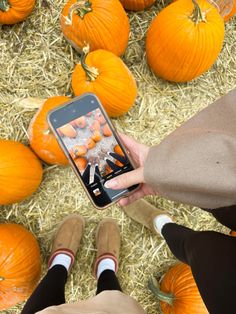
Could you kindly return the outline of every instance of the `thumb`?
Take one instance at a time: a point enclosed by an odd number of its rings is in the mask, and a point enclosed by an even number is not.
[[[143,167],[140,167],[132,171],[125,173],[114,178],[104,183],[106,188],[117,189],[127,188],[131,186],[136,184],[143,183],[144,181],[143,171]]]

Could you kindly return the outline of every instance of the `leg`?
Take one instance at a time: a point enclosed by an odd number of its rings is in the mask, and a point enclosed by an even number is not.
[[[120,234],[119,227],[113,219],[103,219],[100,223],[97,230],[96,244],[97,246],[97,256],[94,269],[95,275],[98,281],[97,284],[97,294],[105,290],[117,290],[121,291],[120,285],[116,276],[116,274],[118,267],[118,261],[120,245]]]
[[[223,225],[231,229],[232,230],[236,230],[236,205],[231,205],[233,206],[224,207],[213,209],[203,209],[211,213],[216,219],[218,221]]]
[[[67,271],[65,267],[61,265],[56,265],[51,268],[35,290],[31,296],[26,303],[23,309],[22,314],[33,314],[46,308],[53,305],[59,305],[65,303],[65,286],[67,278]]]

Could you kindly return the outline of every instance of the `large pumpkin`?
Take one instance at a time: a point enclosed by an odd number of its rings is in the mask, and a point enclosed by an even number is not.
[[[0,310],[5,310],[28,298],[34,289],[39,279],[41,270],[41,262],[39,246],[33,234],[20,225],[11,223],[0,224]]]
[[[30,124],[28,131],[30,143],[31,147],[38,156],[44,161],[49,164],[67,165],[68,161],[65,155],[61,149],[55,137],[51,131],[48,124],[47,119],[47,113],[52,109],[70,100],[70,98],[63,96],[56,96],[52,97],[45,101],[33,118]]]
[[[63,34],[76,50],[81,51],[85,44],[89,44],[91,50],[95,50],[101,48],[110,51],[119,56],[123,54],[128,44],[129,33],[130,29],[128,18],[119,0],[69,0],[62,12],[60,21]]]
[[[72,75],[72,88],[76,96],[86,92],[92,92],[96,94],[101,101],[109,116],[116,117],[127,112],[134,103],[137,93],[137,88],[135,80],[133,76],[121,59],[112,53],[104,50],[100,49],[89,53],[85,53],[81,60],[81,64],[77,64]]]
[[[171,268],[164,276],[161,282],[160,288],[157,282],[154,278],[149,281],[149,287],[158,299],[160,303],[163,314],[208,314],[208,312],[198,290],[190,268],[188,265],[182,263],[178,263]]]
[[[141,11],[151,6],[156,0],[120,0],[120,1],[126,10],[139,11]]]
[[[32,194],[37,189],[41,182],[42,178],[42,167],[40,162],[33,152],[29,148],[18,142],[7,140],[0,140],[0,205],[15,203],[23,200]]]
[[[35,5],[35,0],[0,0],[0,24],[14,24],[22,21],[26,19],[26,18],[32,11]]]
[[[171,4],[161,11],[159,15],[153,20],[147,33],[146,48],[148,63],[155,74],[167,80],[177,82],[184,82],[192,80],[206,71],[212,66],[221,50],[224,37],[224,23],[216,8],[205,0],[180,0]]]

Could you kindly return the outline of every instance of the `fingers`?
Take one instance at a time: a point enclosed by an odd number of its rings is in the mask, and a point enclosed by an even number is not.
[[[106,188],[110,188],[115,190],[118,189],[122,189],[127,188],[131,186],[136,184],[143,183],[144,181],[143,170],[143,166],[132,171],[125,173],[114,178],[106,182],[105,185]]]
[[[143,197],[146,195],[144,191],[141,189],[139,189],[139,190],[135,192],[129,196],[125,198],[119,200],[118,203],[121,207],[126,206]]]

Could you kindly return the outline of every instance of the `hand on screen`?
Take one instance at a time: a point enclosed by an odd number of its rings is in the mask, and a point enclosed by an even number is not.
[[[148,146],[137,142],[131,138],[124,134],[119,133],[122,142],[126,148],[129,153],[137,168],[131,172],[125,173],[111,180],[107,181],[105,185],[107,188],[116,189],[128,188],[129,187],[136,184],[140,184],[140,188],[126,198],[121,199],[118,203],[122,206],[125,206],[146,195],[154,195],[159,193],[146,184],[144,180],[144,164],[148,154],[149,150]]]

